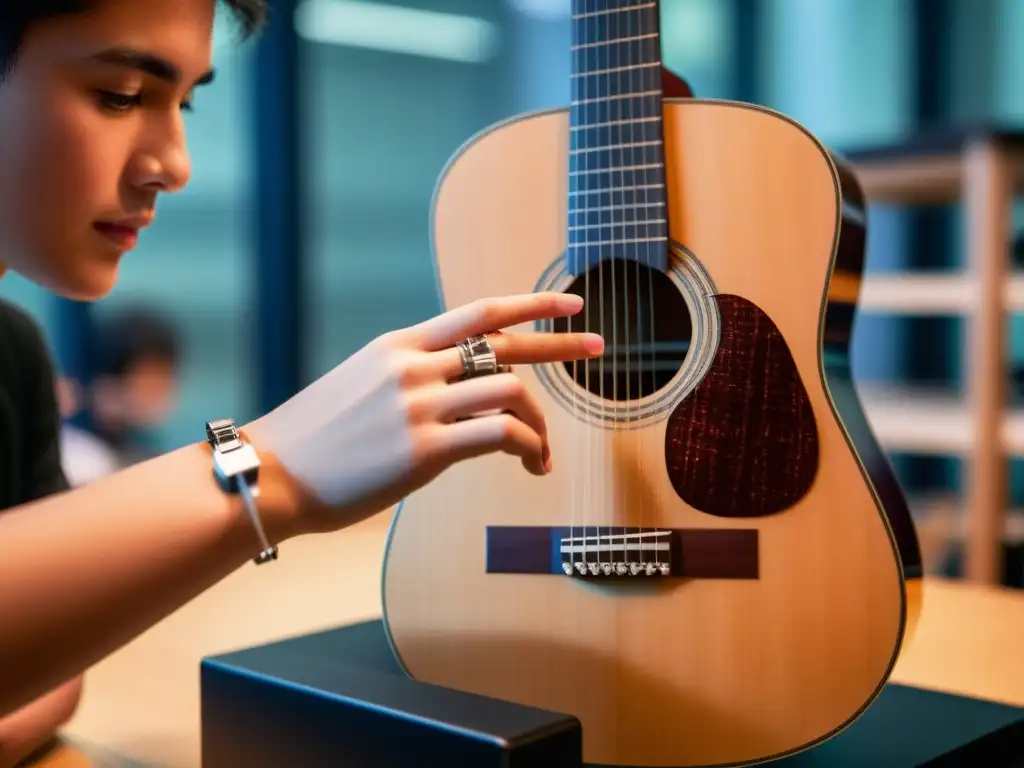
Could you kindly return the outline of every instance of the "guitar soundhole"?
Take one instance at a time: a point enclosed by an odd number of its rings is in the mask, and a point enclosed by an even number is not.
[[[579,386],[604,399],[615,401],[626,401],[650,396],[668,384],[684,364],[692,336],[690,312],[685,299],[671,279],[664,273],[633,260],[615,259],[606,261],[577,278],[565,291],[584,297],[586,303],[583,311],[571,318],[554,320],[554,332],[599,332],[605,340],[605,354],[597,359],[564,363],[566,370]]]

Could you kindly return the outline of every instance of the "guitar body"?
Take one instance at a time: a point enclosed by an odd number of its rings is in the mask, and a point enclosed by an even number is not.
[[[659,304],[655,316],[664,336],[689,327],[689,348],[658,390],[632,398],[593,395],[562,363],[516,369],[547,415],[554,472],[543,478],[527,475],[516,458],[501,454],[461,463],[403,502],[389,534],[383,577],[385,623],[397,659],[415,679],[576,715],[582,722],[586,763],[621,766],[710,766],[751,764],[801,751],[837,733],[860,715],[887,681],[916,610],[920,560],[910,518],[892,472],[868,429],[849,378],[848,345],[864,247],[863,201],[854,178],[803,128],[775,112],[745,104],[683,98],[663,101],[670,268],[642,286]],[[488,296],[584,285],[565,270],[569,112],[551,111],[512,119],[475,137],[452,160],[436,190],[433,228],[437,276],[446,309]],[[565,574],[559,570],[558,539],[596,529],[609,525],[608,534],[672,530],[676,542],[655,559],[673,558],[670,576]],[[630,563],[624,536],[596,556]]]

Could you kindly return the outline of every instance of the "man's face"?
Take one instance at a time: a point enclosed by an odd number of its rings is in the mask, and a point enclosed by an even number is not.
[[[153,428],[162,426],[175,405],[176,395],[176,369],[172,362],[154,357],[137,361],[123,378],[121,394],[123,400],[125,421],[132,427]]]
[[[96,0],[85,13],[57,17],[32,27],[24,40],[12,75],[0,85],[0,261],[57,294],[81,300],[99,299],[115,285],[120,257],[134,246],[136,233],[153,218],[158,194],[183,188],[191,174],[183,120],[195,86],[209,78],[215,5],[213,0]]]

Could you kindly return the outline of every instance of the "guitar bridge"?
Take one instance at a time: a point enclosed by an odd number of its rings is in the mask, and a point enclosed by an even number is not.
[[[658,530],[599,528],[590,529],[582,527],[579,534],[561,538],[560,543],[561,567],[566,575],[578,577],[623,576],[672,576],[672,530]]]
[[[585,578],[632,577],[664,577],[687,579],[758,579],[758,529],[656,528],[610,526],[487,526],[486,531],[486,572],[492,574],[544,574]]]

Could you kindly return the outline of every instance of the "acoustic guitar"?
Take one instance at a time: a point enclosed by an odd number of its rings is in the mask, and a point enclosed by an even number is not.
[[[587,764],[623,766],[729,766],[760,763],[806,750],[837,734],[862,714],[886,683],[919,608],[921,559],[908,505],[863,413],[850,374],[849,347],[864,259],[866,216],[865,198],[852,169],[801,125],[771,109],[739,102],[696,98],[661,63],[659,3],[648,0],[573,0],[571,106],[511,118],[471,138],[445,167],[432,202],[432,246],[443,305],[448,308],[488,296],[547,290],[566,290],[586,297],[585,309],[552,330],[598,330],[607,342],[600,359],[516,368],[548,418],[554,471],[546,477],[528,476],[514,457],[493,455],[461,463],[402,502],[389,532],[383,575],[384,622],[397,660],[417,680],[575,715],[581,722]]]

